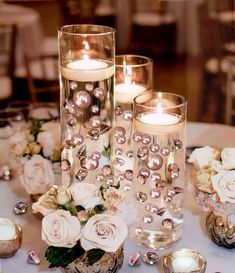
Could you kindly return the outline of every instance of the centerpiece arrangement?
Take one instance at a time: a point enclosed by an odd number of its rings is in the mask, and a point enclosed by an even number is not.
[[[16,172],[20,175],[20,180],[22,185],[28,194],[29,194],[33,197],[44,193],[49,189],[51,185],[55,184],[57,174],[58,176],[60,172],[60,156],[59,125],[59,121],[53,120],[45,122],[40,119],[31,119],[27,128],[12,135],[9,140],[11,156],[11,163]]]
[[[80,182],[82,183],[74,183],[70,186],[60,185],[62,186],[53,186],[48,192],[41,196],[37,202],[33,204],[33,213],[39,212],[44,215],[42,222],[42,238],[49,246],[46,251],[45,256],[50,264],[49,268],[58,267],[63,267],[67,273],[73,273],[77,272],[86,273],[90,272],[111,273],[115,272],[122,266],[123,260],[123,245],[124,241],[127,236],[127,227],[122,219],[127,218],[130,213],[121,192],[114,187],[105,188],[101,187],[99,188],[93,184]],[[128,209],[119,211],[123,205]]]
[[[206,147],[195,149],[192,153],[188,161],[194,165],[195,169],[192,175],[192,181],[194,188],[194,192],[197,202],[209,211],[206,222],[207,230],[214,242],[219,245],[229,248],[235,248],[235,148],[225,148],[221,151],[211,147],[207,146]]]

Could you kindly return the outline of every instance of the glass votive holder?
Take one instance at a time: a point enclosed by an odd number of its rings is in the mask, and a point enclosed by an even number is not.
[[[153,86],[153,63],[151,59],[145,56],[133,55],[119,55],[115,57],[115,94],[114,92],[115,112],[114,127],[113,142],[112,159],[114,166],[115,178],[118,180],[125,175],[125,171],[130,174],[133,169],[133,142],[132,138],[133,128],[133,101],[135,97],[144,93],[151,91]]]
[[[180,249],[172,251],[170,254],[164,256],[163,261],[163,265],[164,273],[204,273],[206,270],[206,260],[203,256],[202,254],[195,250],[186,248],[182,248]]]
[[[6,218],[0,218],[0,233],[1,231],[0,238],[0,258],[8,258],[14,256],[18,249],[21,247],[23,236],[22,228],[17,224],[15,224],[10,220]]]
[[[129,238],[138,244],[155,249],[160,249],[168,247],[182,237],[184,185],[185,183],[185,137],[186,115],[186,102],[184,98],[176,94],[160,92],[150,92],[134,98],[134,117],[133,124],[134,132],[133,136],[134,146],[134,167],[132,185],[132,203],[138,213],[136,221],[131,226],[129,232]]]

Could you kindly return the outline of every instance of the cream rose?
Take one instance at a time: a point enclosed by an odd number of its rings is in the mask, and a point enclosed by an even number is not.
[[[227,170],[234,169],[235,169],[235,148],[226,148],[222,150],[221,155],[222,162],[223,166],[223,168]]]
[[[23,186],[26,190],[28,194],[34,194],[45,193],[48,189],[49,187],[55,183],[55,176],[52,167],[52,163],[48,160],[39,155],[35,154],[37,155],[33,155],[31,159],[27,160],[24,165],[23,172],[24,173],[20,175],[20,179]]]
[[[51,188],[51,189],[40,197],[37,202],[33,203],[32,208],[32,212],[36,214],[37,213],[39,213],[43,215],[44,216],[51,212],[55,211],[57,208],[57,204],[56,206],[55,201],[52,195],[51,194],[53,188]]]
[[[215,190],[219,196],[221,202],[224,202],[235,203],[235,170],[229,171],[222,170],[222,171],[211,177],[212,185]]]
[[[211,160],[218,159],[219,159],[220,154],[218,150],[215,149],[208,146],[206,146],[202,148],[198,148],[193,151],[188,160],[189,163],[193,163],[197,169],[205,169],[209,167],[210,165]]]
[[[24,132],[18,132],[11,136],[9,140],[11,152],[17,156],[21,156],[24,152],[24,151],[27,147],[28,142],[26,136]]]
[[[127,227],[122,220],[121,221],[118,217],[106,214],[97,214],[90,218],[84,227],[82,233],[81,241],[81,245],[83,249],[87,251],[94,248],[98,248],[103,250],[106,252],[116,252],[122,244],[126,238],[128,231]]]
[[[72,248],[77,242],[80,239],[81,235],[81,226],[79,221],[76,217],[71,215],[70,212],[63,210],[59,210],[49,213],[43,218],[42,223],[42,240],[43,240],[50,246],[61,247]]]
[[[37,142],[42,146],[43,150],[42,149],[44,157],[49,157],[53,155],[54,151],[60,146],[60,140],[59,138],[60,134],[59,127],[59,123],[57,122],[51,121],[43,124],[41,128],[41,132],[38,134],[37,138]]]
[[[90,209],[94,208],[97,204],[101,203],[101,201],[98,195],[99,191],[99,190],[94,184],[86,183],[75,183],[71,185],[70,190],[75,206],[80,205],[84,207],[86,209]]]

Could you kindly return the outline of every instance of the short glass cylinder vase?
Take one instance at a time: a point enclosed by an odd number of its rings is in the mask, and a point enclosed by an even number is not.
[[[186,114],[186,102],[184,98],[176,94],[160,92],[151,92],[136,97],[134,101],[134,132],[133,136],[134,144],[134,169],[132,187],[132,202],[137,209],[138,215],[137,220],[130,228],[129,237],[136,243],[148,247],[156,249],[166,248],[178,240],[182,237],[183,213],[183,204],[185,177],[185,136]]]
[[[61,97],[60,108],[61,106],[61,134],[63,150],[62,153],[62,183],[69,184],[74,180],[93,183],[96,179],[96,177],[101,171],[101,165],[109,165],[110,149],[110,138],[113,116],[113,97],[114,81],[115,35],[114,37],[115,30],[109,27],[94,25],[68,25],[61,27],[58,34],[59,42],[60,87]]]
[[[73,262],[71,263],[64,269],[66,273],[116,273],[122,266],[124,258],[123,245],[115,252],[106,252],[100,260],[92,265],[89,265],[88,260],[86,256],[83,256],[77,259]]]
[[[134,165],[133,156],[133,150],[134,146],[132,138],[133,130],[133,108],[134,98],[139,95],[151,91],[153,86],[153,61],[148,57],[137,55],[119,55],[115,57],[115,97],[114,95],[115,110],[114,127],[113,142],[112,159],[114,167],[115,179],[121,181],[124,174],[127,185],[130,180]]]

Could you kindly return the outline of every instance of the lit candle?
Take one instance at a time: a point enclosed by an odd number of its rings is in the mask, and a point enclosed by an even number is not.
[[[183,257],[178,257],[173,260],[172,262],[172,266],[175,272],[189,272],[198,270],[198,264],[196,260],[191,257],[181,256]]]
[[[148,134],[151,133],[156,134],[167,133],[177,131],[179,131],[179,127],[184,125],[184,122],[179,122],[180,120],[178,116],[171,114],[155,112],[145,112],[136,117],[134,121],[134,125],[137,131]]]
[[[65,67],[63,65],[61,68],[61,72],[62,76],[69,80],[79,81],[83,82],[90,81],[99,81],[104,80],[111,77],[114,73],[114,63],[110,61],[105,61],[98,59],[90,59],[89,54],[89,45],[85,40],[84,43],[84,52],[83,59],[79,60],[75,60],[67,63]]]
[[[11,240],[15,237],[16,233],[15,227],[14,223],[10,220],[6,218],[0,218],[0,241],[5,240]]]
[[[135,97],[147,91],[147,90],[146,86],[138,84],[132,83],[123,83],[121,84],[117,84],[115,87],[115,100],[120,103],[123,103],[132,104]]]

